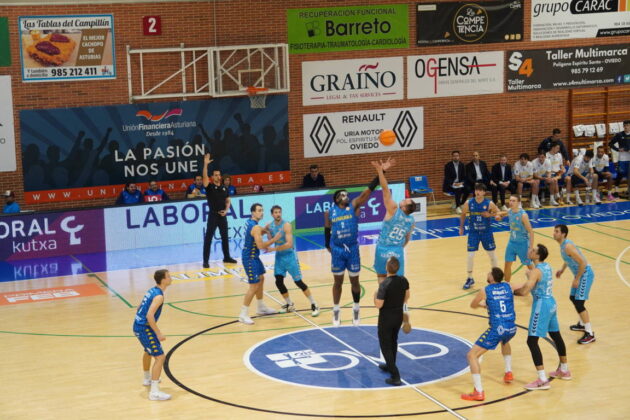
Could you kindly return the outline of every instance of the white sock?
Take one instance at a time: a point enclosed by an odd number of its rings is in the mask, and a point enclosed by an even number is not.
[[[355,311],[359,311],[360,309],[360,303],[356,302],[353,302],[353,310]]]
[[[240,316],[245,317],[249,316],[248,315],[248,306],[244,306],[244,304],[241,309],[241,311]]]
[[[308,298],[311,304],[316,304],[316,302],[311,294],[310,296],[309,294]]]
[[[538,375],[538,378],[543,382],[547,382],[547,377],[545,372],[544,369],[543,370],[539,370],[537,371]]]
[[[145,371],[143,372],[144,374],[144,380],[150,380],[151,378],[151,372],[149,371]]]
[[[468,278],[472,278],[473,265],[474,261],[475,252],[468,252],[467,261],[467,266]]]
[[[567,372],[569,370],[568,365],[568,363],[560,363],[560,370],[563,372]]]
[[[266,308],[266,306],[263,300],[264,299],[257,299],[257,305],[258,309],[262,309]]]
[[[160,392],[159,385],[159,380],[151,380],[151,385],[150,392],[153,393],[158,393]]]
[[[498,267],[498,264],[496,255],[494,250],[490,250],[492,251],[486,251],[490,258],[492,267]]]
[[[579,192],[579,190],[576,190],[575,193],[576,199],[577,201],[581,200]]]
[[[290,297],[286,296],[288,297],[284,298],[286,302],[288,305],[292,305],[293,303]]]
[[[596,200],[597,198],[597,193],[595,189],[593,189],[592,194],[593,200]]]
[[[578,325],[583,326],[584,326],[584,324],[580,318],[577,323]]]
[[[510,372],[512,371],[511,364],[511,355],[504,355],[503,358],[504,358],[505,368],[505,372]]]
[[[483,389],[481,381],[481,375],[479,374],[472,374],[473,381],[474,387],[476,391],[481,392],[483,391]]]
[[[334,304],[333,306],[333,310],[334,312],[338,312],[340,311],[340,307],[339,304]]]
[[[584,324],[585,331],[591,335],[593,335],[593,332],[592,327],[590,322]]]

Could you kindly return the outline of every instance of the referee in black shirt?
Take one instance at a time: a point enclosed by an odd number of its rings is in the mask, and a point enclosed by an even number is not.
[[[386,364],[379,364],[379,368],[392,374],[385,382],[391,385],[398,386],[402,384],[399,371],[396,365],[397,346],[399,330],[403,325],[403,331],[407,333],[411,330],[407,308],[407,302],[409,298],[409,284],[406,278],[397,274],[400,264],[396,257],[390,257],[386,263],[387,277],[383,280],[374,296],[375,307],[379,308],[378,327],[378,333],[380,348],[385,360]]]
[[[230,208],[230,198],[226,187],[222,185],[221,178],[221,172],[217,169],[213,170],[211,184],[208,174],[208,166],[212,161],[210,153],[204,156],[203,179],[203,183],[206,189],[206,196],[210,211],[208,217],[203,250],[203,268],[209,268],[209,259],[212,239],[218,226],[222,243],[223,256],[224,254],[223,263],[236,263],[236,260],[232,259],[229,252],[228,231],[228,227],[226,215]]]

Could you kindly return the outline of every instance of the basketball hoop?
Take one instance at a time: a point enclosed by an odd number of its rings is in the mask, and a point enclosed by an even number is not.
[[[267,88],[261,87],[247,86],[246,90],[250,99],[250,107],[253,109],[261,109],[266,107],[266,94],[265,94],[268,90]]]

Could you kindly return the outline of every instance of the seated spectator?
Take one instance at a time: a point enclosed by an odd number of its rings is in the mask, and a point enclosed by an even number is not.
[[[533,178],[533,164],[529,160],[529,155],[526,153],[522,153],[519,157],[519,161],[516,162],[514,166],[514,176],[517,186],[517,193],[521,199],[522,203],[522,195],[523,187],[527,185],[531,187],[532,191],[531,206],[536,209],[540,208],[540,204],[537,196],[539,185],[539,181]]]
[[[237,190],[236,189],[231,183],[231,176],[226,174],[223,178],[223,186],[227,188],[228,194],[229,196],[233,196],[237,194]]]
[[[465,184],[466,176],[465,165],[460,160],[460,155],[459,151],[452,151],[452,161],[448,162],[444,167],[444,172],[443,191],[446,193],[454,194],[455,198],[456,213],[461,214],[461,206],[465,201],[468,195],[467,188]]]
[[[613,189],[613,177],[610,171],[610,161],[608,155],[604,153],[604,146],[598,146],[596,155],[592,158],[592,165],[594,172],[598,177],[598,182],[607,182],[607,187],[608,193],[607,200],[613,202],[617,199],[612,195]]]
[[[319,171],[318,165],[314,164],[310,166],[310,172],[304,176],[303,181],[301,188],[317,188],[326,186],[324,177]]]
[[[206,196],[206,190],[203,184],[203,178],[200,174],[195,177],[194,183],[189,186],[186,192],[186,198],[197,198]]]
[[[163,191],[158,185],[156,181],[150,181],[149,188],[145,191],[144,196],[144,201],[147,202],[164,201],[168,201],[169,197],[166,192]]]
[[[511,166],[508,162],[507,156],[504,153],[500,158],[499,162],[493,165],[491,175],[490,186],[492,193],[492,199],[498,207],[497,195],[500,195],[501,203],[501,210],[506,211],[508,210],[505,202],[505,193],[507,189],[511,193],[515,192]]]
[[[482,183],[485,185],[489,185],[490,181],[490,174],[484,161],[480,160],[480,155],[476,150],[473,154],[473,160],[466,165],[466,175],[468,186],[468,191],[473,191],[476,183]]]
[[[569,165],[570,157],[568,152],[565,146],[560,137],[561,131],[559,128],[554,128],[552,131],[552,135],[544,139],[540,144],[538,148],[539,154],[542,150],[545,153],[550,152],[552,147],[554,143],[559,145],[559,150],[564,160],[566,165]]]
[[[13,191],[7,190],[4,194],[5,200],[6,198],[5,204],[3,208],[3,213],[5,214],[20,213],[20,208],[19,204],[15,201],[15,195]]]
[[[588,204],[590,200],[589,192],[591,192],[593,201],[596,204],[602,204],[597,195],[598,176],[594,172],[591,161],[594,155],[593,150],[587,150],[584,155],[578,155],[571,163],[569,170],[565,179],[567,194],[567,198],[566,202],[569,206],[573,204],[570,199],[570,195],[573,189],[575,189],[576,203],[580,206],[584,205],[581,199],[577,186],[583,182],[586,186],[586,192],[585,199]]]
[[[548,186],[550,195],[549,204],[557,207],[560,204],[555,199],[559,192],[558,188],[558,179],[551,176],[551,163],[546,157],[546,153],[540,149],[537,159],[533,160],[533,175],[534,179],[539,181],[539,186],[542,186],[544,182]]]
[[[125,183],[125,187],[118,197],[115,203],[116,205],[127,204],[136,204],[141,202],[142,198],[142,194],[137,188],[136,184],[132,182]]]

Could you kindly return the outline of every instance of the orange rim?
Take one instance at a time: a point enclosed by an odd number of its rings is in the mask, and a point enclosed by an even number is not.
[[[248,86],[246,89],[249,95],[254,95],[259,94],[259,93],[268,91],[268,88],[251,86]]]

